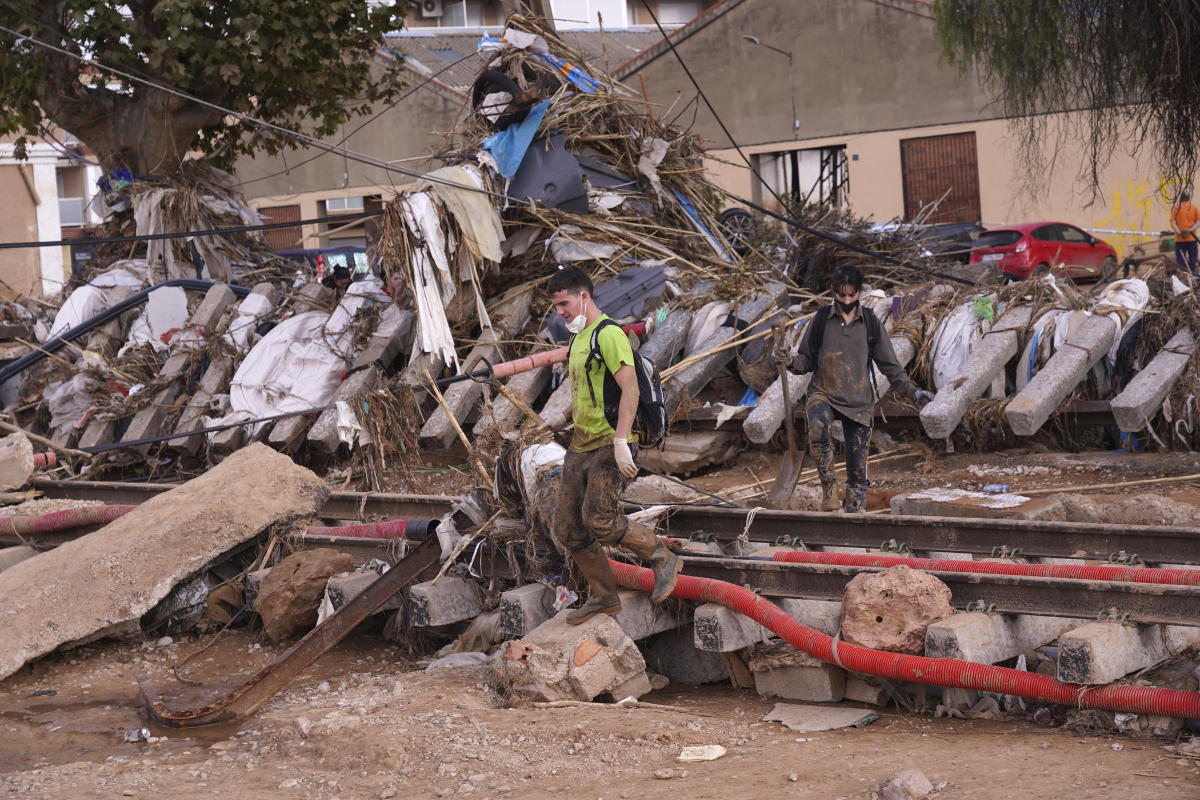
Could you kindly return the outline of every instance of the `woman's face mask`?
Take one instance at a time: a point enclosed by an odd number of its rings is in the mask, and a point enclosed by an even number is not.
[[[854,289],[850,286],[846,285],[835,290],[835,302],[838,309],[843,313],[851,313],[859,304],[860,290]]]

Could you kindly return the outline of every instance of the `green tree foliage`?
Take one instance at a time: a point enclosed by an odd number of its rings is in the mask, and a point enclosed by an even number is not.
[[[1075,111],[1070,120],[1089,147],[1089,158],[1081,171],[1095,192],[1103,169],[1117,146],[1136,152],[1144,145],[1152,148],[1165,178],[1189,182],[1196,170],[1200,146],[1200,11],[1195,0],[1110,0],[1106,2],[1055,2],[1051,0],[936,0],[934,15],[946,58],[965,70],[976,68],[991,82],[1006,115],[1019,118],[1027,156],[1040,150],[1046,139],[1048,112]]]
[[[34,137],[48,122],[72,133],[96,152],[105,168],[127,167],[139,174],[166,174],[175,170],[191,148],[204,152],[220,165],[229,165],[237,154],[263,150],[273,153],[293,144],[285,134],[242,122],[235,117],[137,81],[119,77],[38,44],[42,42],[220,106],[281,126],[319,136],[329,135],[352,115],[369,113],[372,103],[390,101],[401,86],[397,62],[375,57],[383,33],[400,28],[409,4],[401,0],[394,5],[355,0],[3,0],[0,4],[0,24],[22,35],[0,31],[0,132]]]

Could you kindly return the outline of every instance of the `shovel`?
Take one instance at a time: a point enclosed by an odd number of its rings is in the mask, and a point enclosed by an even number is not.
[[[789,449],[784,453],[775,481],[767,498],[767,506],[775,508],[786,508],[793,492],[804,463],[804,453],[797,450],[793,416],[793,407],[787,373],[784,364],[779,364],[779,378],[781,383],[785,408],[784,418]]]

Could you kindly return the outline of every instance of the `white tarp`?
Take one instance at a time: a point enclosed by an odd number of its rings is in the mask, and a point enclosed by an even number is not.
[[[380,291],[381,284],[373,275],[351,284],[342,300],[331,315],[319,310],[302,313],[283,321],[264,336],[247,355],[230,382],[230,413],[220,419],[205,418],[205,427],[291,412],[324,407],[331,399],[341,379],[341,373],[352,363],[354,356],[354,329],[351,324],[359,308],[365,305],[384,305],[392,300]],[[254,435],[260,426],[248,427],[248,434]]]
[[[48,336],[53,337],[73,328],[102,311],[106,305],[106,292],[102,288],[92,285],[83,285],[72,291],[59,309],[51,326]]]
[[[981,334],[981,327],[987,324],[974,314],[974,298],[959,306],[945,319],[936,331],[930,352],[930,356],[933,379],[935,388],[939,389],[959,376],[971,351],[979,341]]]
[[[169,348],[163,337],[167,332],[185,327],[188,319],[187,297],[184,288],[176,286],[170,286],[157,288],[151,292],[142,311],[132,324],[126,342],[118,353],[118,358],[131,348],[148,342],[156,351],[166,352]]]

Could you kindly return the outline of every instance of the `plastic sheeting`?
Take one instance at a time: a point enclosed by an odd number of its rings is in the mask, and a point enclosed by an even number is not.
[[[714,301],[703,306],[693,317],[688,333],[684,357],[694,355],[705,340],[717,330],[728,316],[733,307],[731,303],[724,301]]]
[[[1135,278],[1113,281],[1102,292],[1093,309],[1094,313],[1105,314],[1119,326],[1107,356],[1107,363],[1110,368],[1115,367],[1117,351],[1126,332],[1139,320],[1144,316],[1144,311],[1151,302],[1150,290],[1145,281]]]
[[[940,389],[950,381],[958,377],[971,351],[979,342],[983,326],[989,327],[974,314],[974,301],[972,300],[958,306],[943,322],[936,331],[930,352],[930,358],[935,389]]]
[[[457,292],[457,282],[451,274],[448,257],[455,249],[454,239],[443,231],[437,210],[429,193],[416,192],[404,196],[402,203],[405,221],[416,241],[411,268],[414,298],[418,313],[418,334],[414,344],[419,351],[438,356],[448,365],[458,366],[458,359],[445,309]]]
[[[535,104],[521,122],[510,125],[505,129],[486,138],[482,144],[483,149],[489,151],[495,160],[498,170],[503,177],[509,180],[514,178],[528,149],[536,134],[538,128],[548,109],[551,101],[547,98]]]
[[[273,309],[273,305],[267,297],[259,294],[251,293],[239,304],[236,314],[224,336],[237,350],[241,355],[247,353],[258,339],[256,332],[260,319],[270,313]]]
[[[98,286],[90,285],[83,285],[72,291],[59,309],[50,328],[48,336],[53,337],[73,328],[102,311],[106,305],[106,292]]]
[[[476,256],[495,262],[502,261],[503,255],[501,245],[505,238],[501,219],[491,201],[490,196],[482,191],[486,187],[478,167],[470,164],[440,168],[426,177],[439,179],[439,183],[431,181],[430,188],[453,215],[463,234],[464,241]]]
[[[362,306],[390,303],[391,299],[380,291],[380,282],[372,276],[348,286],[347,293],[331,315],[319,310],[302,313],[283,321],[264,336],[245,358],[230,382],[230,413],[220,419],[205,418],[204,425],[211,426],[322,407],[328,404],[341,381],[341,373],[351,364],[354,354],[352,321]],[[247,428],[251,435],[257,434],[261,423]]]

